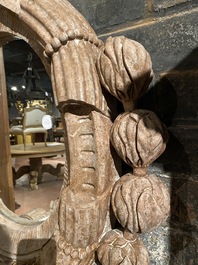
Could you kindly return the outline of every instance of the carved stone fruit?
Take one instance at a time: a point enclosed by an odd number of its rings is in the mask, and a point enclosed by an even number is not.
[[[123,103],[125,110],[132,110],[134,102],[141,96],[145,93],[151,81],[153,76],[152,65],[151,59],[149,54],[143,46],[139,43],[135,41],[129,39],[123,36],[118,37],[109,37],[106,42],[103,50],[100,54],[97,62],[97,66],[100,79],[103,86],[113,95],[119,100]]]
[[[160,179],[154,175],[147,175],[142,177],[133,175],[129,173],[122,177],[115,183],[112,194],[111,200],[113,211],[117,219],[124,228],[128,229],[131,233],[135,233],[148,232],[153,230],[163,223],[168,216],[170,208],[170,198],[168,190]]]
[[[165,149],[168,138],[168,134],[165,126],[161,122],[158,118],[155,113],[145,110],[138,110],[140,109],[125,113],[119,115],[114,122],[111,131],[111,141],[114,147],[121,158],[128,164],[133,167],[147,167],[156,159],[162,154]]]
[[[101,264],[104,265],[146,265],[150,264],[149,262],[149,258],[148,253],[142,242],[137,235],[133,234],[129,235],[129,232],[126,238],[121,231],[116,229],[117,230],[112,230],[107,233],[102,240],[102,241],[97,251],[98,258]]]

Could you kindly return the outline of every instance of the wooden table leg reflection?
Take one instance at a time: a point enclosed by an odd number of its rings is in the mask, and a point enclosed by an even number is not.
[[[59,180],[63,179],[63,169],[64,165],[60,163],[57,164],[56,167],[55,167],[50,164],[42,164],[42,157],[37,157],[33,158],[29,158],[30,165],[20,167],[17,171],[13,168],[13,176],[14,182],[15,184],[16,180],[25,174],[29,174],[29,185],[31,190],[35,190],[38,189],[38,184],[42,182],[43,180],[43,173],[46,172],[56,176],[57,178],[55,179]]]
[[[31,143],[26,145],[26,151],[23,144],[15,145],[10,146],[11,152],[11,156],[14,158],[29,158],[29,165],[25,165],[16,170],[13,167],[13,179],[15,183],[17,179],[26,174],[29,174],[29,185],[31,190],[38,189],[38,185],[41,181],[42,183],[43,173],[46,172],[56,176],[58,180],[63,178],[63,172],[64,164],[58,163],[55,167],[50,164],[43,164],[42,158],[46,158],[55,157],[58,155],[65,155],[65,145],[62,143],[52,142],[48,142],[46,147],[43,142],[40,143],[35,143],[33,146]]]
[[[30,164],[29,181],[30,189],[33,190],[38,189],[38,183],[42,182],[42,158],[38,157],[34,158],[30,158],[29,161],[30,159]]]

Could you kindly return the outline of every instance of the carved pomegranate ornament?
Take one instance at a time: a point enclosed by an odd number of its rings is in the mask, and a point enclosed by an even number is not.
[[[112,127],[111,132],[111,141],[114,147],[121,158],[129,165],[133,167],[145,167],[149,166],[152,162],[162,154],[165,149],[168,139],[168,135],[167,131],[165,127],[158,118],[154,112],[143,110],[138,109],[131,112],[127,112],[119,115],[116,119]]]
[[[135,101],[146,92],[151,81],[153,76],[152,65],[151,59],[149,54],[143,46],[139,43],[133,40],[128,39],[123,36],[118,37],[109,37],[106,42],[103,49],[98,58],[97,65],[100,80],[103,86],[113,95],[124,104],[125,111],[134,109],[134,105]]]
[[[153,112],[145,110],[135,110],[131,112],[119,115],[115,121],[111,131],[111,140],[113,145],[120,156],[126,163],[133,167],[133,174],[127,174],[123,176],[115,183],[112,194],[111,200],[114,213],[116,217],[123,227],[128,229],[132,233],[148,232],[156,228],[164,222],[168,216],[170,207],[170,202],[168,190],[160,179],[153,175],[147,174],[147,168],[155,159],[161,155],[165,148],[168,138],[168,134],[165,127]]]
[[[168,216],[170,207],[169,208],[170,203],[169,194],[167,189],[161,180],[154,175],[146,175],[141,177],[132,175],[130,173],[125,175],[115,184],[112,195],[112,207],[115,215],[117,219],[123,227],[128,229],[131,233],[135,233],[148,232],[156,228],[164,222]]]
[[[115,229],[117,230],[112,230],[107,233],[102,240],[100,245],[97,251],[98,258],[101,264],[104,265],[148,265],[149,263],[149,256],[147,251],[143,244],[143,243],[136,234],[126,233],[123,234],[122,231]]]

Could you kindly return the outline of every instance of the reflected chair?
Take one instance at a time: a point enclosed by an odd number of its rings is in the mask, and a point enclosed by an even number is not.
[[[47,143],[46,145],[47,135],[47,129],[45,129],[42,125],[42,120],[43,116],[47,114],[45,109],[38,105],[36,105],[34,106],[29,108],[25,108],[24,111],[24,113],[22,125],[20,125],[12,126],[10,129],[10,134],[17,135],[22,135],[23,139],[24,146],[24,150],[26,150],[26,135],[32,135],[32,141],[34,145],[35,143],[35,134],[38,133],[43,133],[44,135],[44,142],[46,147]]]

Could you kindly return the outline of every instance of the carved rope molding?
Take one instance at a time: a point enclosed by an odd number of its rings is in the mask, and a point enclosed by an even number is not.
[[[169,196],[165,186],[156,176],[150,175],[147,171],[148,165],[153,161],[164,151],[167,139],[167,133],[165,128],[154,114],[143,110],[134,110],[137,99],[145,93],[152,78],[152,65],[150,56],[141,44],[123,37],[110,38],[104,43],[98,39],[95,33],[88,23],[76,9],[66,0],[33,0],[9,1],[0,0],[3,15],[0,19],[0,30],[22,37],[34,47],[44,63],[47,69],[51,68],[50,72],[56,103],[61,113],[65,132],[66,162],[63,185],[60,194],[60,199],[54,205],[44,221],[28,220],[18,217],[7,209],[1,201],[0,210],[0,228],[2,232],[0,243],[0,260],[8,261],[12,264],[56,264],[87,265],[100,264],[105,265],[128,264],[149,264],[149,257],[145,247],[138,237],[138,233],[153,230],[166,219],[169,209]],[[122,103],[127,112],[119,115],[112,125],[112,112],[103,93],[102,86]],[[119,156],[133,167],[133,172],[119,179],[116,167],[119,163],[119,159],[113,160],[110,144],[110,139]],[[113,230],[115,216],[124,229]],[[114,215],[110,210],[110,199]],[[97,249],[98,259],[95,254]],[[151,200],[151,206],[147,206]]]

